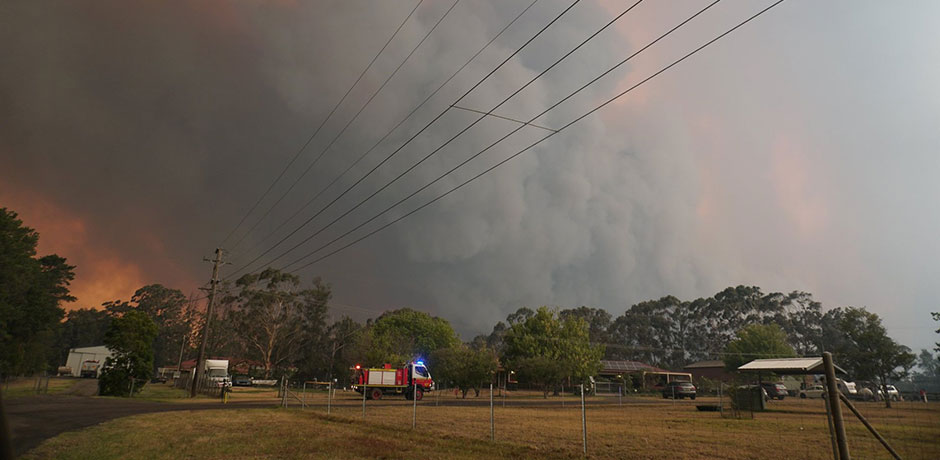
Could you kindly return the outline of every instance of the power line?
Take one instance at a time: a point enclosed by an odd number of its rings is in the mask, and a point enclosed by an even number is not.
[[[324,187],[319,190],[315,195],[289,217],[280,223],[273,231],[269,233],[246,252],[250,253],[260,246],[321,196],[328,189],[358,164],[431,99],[496,40],[524,14],[540,0],[534,0],[508,23],[492,38],[422,101],[414,108],[381,138],[362,154],[356,160]]]
[[[285,268],[289,267],[325,248],[354,231],[369,223],[405,201],[431,186],[517,132],[527,124],[539,118],[626,63],[655,44],[709,9],[721,0],[716,0],[692,15],[615,65],[583,85],[574,92],[563,98],[526,122],[520,122],[522,124],[482,150],[473,155],[404,198],[385,209],[380,213],[313,251],[289,263]],[[557,134],[558,130],[553,130],[552,135]],[[547,136],[539,141],[543,140],[551,136]]]
[[[418,2],[379,51],[372,59],[366,68],[361,72],[359,76],[325,118],[314,132],[301,147],[276,178],[248,211],[222,241],[219,246],[221,247],[241,226],[250,215],[271,191],[316,136],[364,76],[400,31],[404,25],[412,16],[424,0]]]
[[[458,4],[461,0],[455,0],[450,7],[427,32],[424,36],[412,49],[396,68],[372,94],[369,98],[359,109],[355,114],[320,152],[314,160],[294,181],[290,186],[275,202],[255,224],[242,237],[236,244],[236,246],[268,216],[294,188],[312,169],[324,155],[359,117],[375,98],[385,87],[414,54]]]
[[[303,269],[337,253],[379,232],[419,211],[454,192],[533,148],[545,140],[558,133],[554,131],[496,164],[407,213],[360,237],[345,245],[291,271],[293,273]],[[603,103],[558,129],[559,132],[569,127],[604,107],[688,58],[741,27],[783,2],[784,0],[777,1],[737,25],[714,38],[631,87],[609,99]],[[328,245],[349,234],[361,227],[360,225],[328,243]],[[317,250],[304,256],[303,258],[309,257],[325,247],[325,245]],[[392,208],[387,208],[383,214]]]
[[[259,255],[233,272],[237,273],[247,268],[274,249],[283,243],[297,232],[307,225],[351,190],[364,180],[423,132],[449,111],[448,107],[407,140],[403,145],[399,147],[344,191],[302,224]],[[510,55],[462,95],[454,104],[458,103],[473,91],[534,40],[581,1],[575,0],[566,8]]]
[[[525,89],[583,46],[593,39],[641,3],[644,0],[639,0],[626,9],[588,37],[530,80],[488,111],[484,113],[478,118],[431,152],[370,195],[314,233],[268,262],[270,264],[312,239],[337,222],[357,209],[423,163],[470,129]],[[513,134],[533,121],[523,123],[515,130],[503,137],[497,143]],[[455,106],[460,100],[450,106]],[[549,130],[556,134],[556,130]]]
[[[354,211],[406,175],[459,137],[507,102],[521,92],[587,43],[593,39],[642,2],[644,0],[639,0],[633,4],[566,53],[537,75],[531,79],[521,87],[516,90],[487,112],[482,115],[466,127],[404,171],[342,214],[300,242],[271,260],[267,264],[274,262],[315,237]],[[520,125],[520,129],[528,124]]]

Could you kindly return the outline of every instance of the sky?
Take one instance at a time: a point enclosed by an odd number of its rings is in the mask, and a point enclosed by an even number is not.
[[[515,129],[517,123],[488,116],[349,214],[336,219],[481,117],[450,104],[487,112],[536,76],[536,80],[493,112],[501,116],[529,120],[707,5],[708,1],[643,2],[546,73],[540,73],[635,2],[582,0],[509,60],[505,60],[571,3],[539,0],[412,116],[408,114],[532,2],[463,0],[439,0],[424,0],[344,100],[344,95],[418,1],[244,1],[152,2],[5,2],[0,5],[0,202],[41,233],[40,252],[60,254],[77,266],[72,309],[130,297],[141,285],[160,283],[192,293],[210,278],[212,252],[220,244],[226,252],[222,275],[229,278],[297,227],[297,232],[249,266],[295,269],[318,257],[287,264],[335,239]],[[827,308],[862,305],[882,316],[891,336],[914,349],[932,348],[937,336],[929,312],[939,310],[940,216],[940,29],[935,26],[940,4],[929,1],[898,2],[789,0],[486,175],[371,237],[296,272],[306,280],[318,275],[334,287],[334,318],[345,313],[359,319],[404,306],[446,317],[467,340],[522,306],[601,307],[617,316],[636,302],[671,294],[690,301],[739,284],[760,286],[766,292],[808,291]],[[556,130],[772,3],[767,1],[724,0],[534,122]],[[448,190],[552,132],[528,125],[453,173],[315,256],[324,255]],[[297,159],[240,228],[237,224],[298,152]],[[305,225],[300,226],[403,144],[398,153]],[[339,175],[402,120],[406,120],[346,174]],[[415,47],[442,16],[443,20],[419,47]],[[442,113],[421,135],[407,140]]]

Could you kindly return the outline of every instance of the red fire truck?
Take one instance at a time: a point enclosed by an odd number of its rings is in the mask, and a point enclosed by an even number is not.
[[[378,400],[384,395],[394,395],[403,394],[410,401],[413,397],[418,400],[422,400],[424,392],[431,392],[434,388],[433,381],[423,361],[415,361],[398,368],[392,368],[391,364],[385,364],[383,368],[364,368],[359,365],[355,366],[352,381],[352,388],[359,393],[365,392],[366,398]]]

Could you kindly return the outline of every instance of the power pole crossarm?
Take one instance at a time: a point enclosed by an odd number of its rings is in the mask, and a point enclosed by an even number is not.
[[[216,256],[214,262],[209,292],[205,319],[201,333],[201,341],[194,370],[190,396],[195,398],[204,367],[205,354],[207,343],[210,322],[212,317],[212,311],[218,283],[219,268],[222,263],[222,254],[223,252],[221,248],[217,248],[215,252]]]

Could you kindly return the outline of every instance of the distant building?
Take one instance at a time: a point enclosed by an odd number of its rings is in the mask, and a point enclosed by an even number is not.
[[[724,362],[720,360],[709,360],[692,363],[682,368],[691,374],[694,381],[698,381],[704,378],[714,381],[730,382],[734,379],[733,374],[726,370]]]
[[[621,360],[600,360],[602,368],[598,373],[596,381],[596,391],[600,393],[610,393],[617,394],[620,390],[621,382],[627,382],[626,377],[631,377],[630,382],[622,391],[645,391],[660,388],[668,382],[677,381],[691,381],[692,375],[687,372],[670,371],[637,361]]]
[[[97,362],[97,376],[99,376],[104,365],[106,359],[113,356],[113,352],[105,346],[99,346],[75,348],[70,349],[66,364],[70,369],[72,377],[80,377],[82,364],[87,361],[93,361]]]

